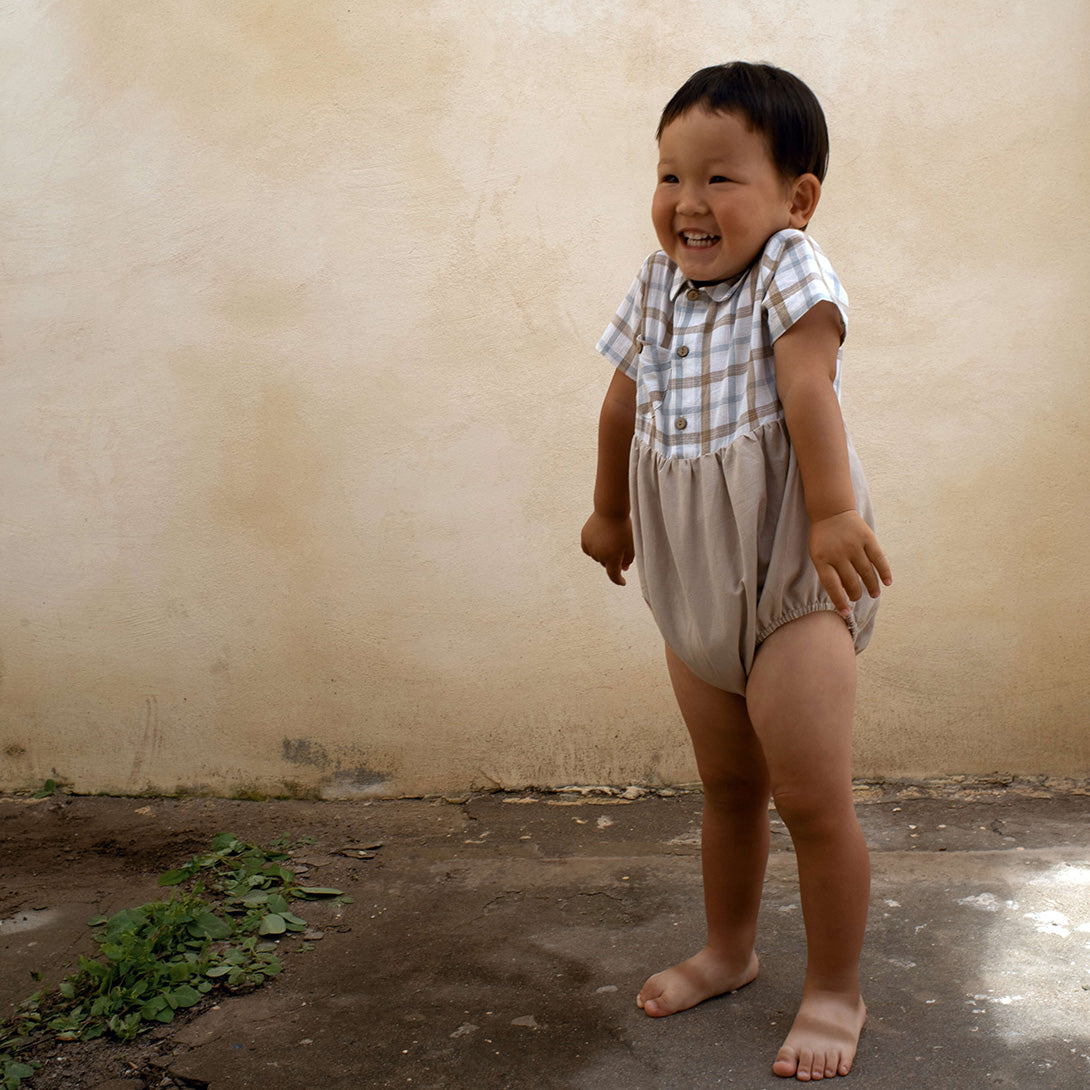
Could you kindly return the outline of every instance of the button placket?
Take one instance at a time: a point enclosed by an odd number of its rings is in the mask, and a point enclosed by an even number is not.
[[[677,415],[673,422],[675,431],[680,432],[685,431],[688,426],[688,421],[686,416],[682,415]],[[677,347],[676,352],[676,356],[683,359],[689,356],[690,350],[687,345],[682,344]]]

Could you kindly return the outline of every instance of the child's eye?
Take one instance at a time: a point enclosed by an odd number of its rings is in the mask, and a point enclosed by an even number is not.
[[[670,184],[676,184],[678,180],[676,176],[672,174],[665,174],[660,177],[660,182]]]
[[[710,177],[710,184],[720,183],[724,183],[730,180],[724,176],[718,175]]]

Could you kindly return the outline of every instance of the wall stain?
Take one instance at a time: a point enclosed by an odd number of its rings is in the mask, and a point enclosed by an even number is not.
[[[369,794],[389,781],[388,773],[376,770],[362,764],[352,768],[344,768],[340,760],[334,761],[321,743],[308,738],[284,738],[281,744],[281,750],[284,760],[299,765],[311,766],[325,773],[321,779],[323,793],[336,795]]]
[[[388,782],[389,778],[387,774],[370,769],[363,765],[352,770],[339,770],[323,778],[321,789],[322,797],[328,799],[341,799],[362,796],[375,797],[383,794],[383,788]]]
[[[293,739],[285,738],[281,744],[282,755],[285,760],[291,763],[312,766],[322,770],[326,769],[330,766],[331,762],[325,747],[320,743],[306,738],[297,738]]]
[[[153,763],[161,753],[163,746],[163,737],[160,722],[158,702],[156,696],[149,696],[145,698],[144,715],[144,729],[142,738],[137,748],[129,775],[129,779],[135,786],[143,773],[146,764]]]

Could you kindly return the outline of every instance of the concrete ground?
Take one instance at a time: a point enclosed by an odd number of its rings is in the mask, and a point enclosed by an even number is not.
[[[187,858],[204,836],[223,829],[264,844],[273,828],[307,844],[295,856],[313,880],[352,892],[354,905],[307,905],[304,914],[323,935],[310,952],[289,952],[284,975],[259,992],[224,999],[130,1052],[126,1080],[107,1082],[96,1060],[58,1052],[47,1087],[329,1088],[646,1090],[727,1087],[764,1090],[794,1083],[771,1075],[770,1064],[792,1018],[804,961],[803,929],[789,838],[776,819],[758,944],[763,973],[752,986],[670,1019],[650,1020],[633,1005],[644,976],[690,954],[702,941],[698,795],[626,797],[574,791],[561,794],[475,796],[462,800],[332,803],[71,799],[43,804],[0,799],[4,871],[26,862],[27,902],[11,910],[20,888],[5,883],[0,925],[0,1000],[10,1008],[31,964],[55,972],[79,947],[74,920],[155,896],[153,874]],[[863,973],[870,1017],[848,1085],[863,1090],[969,1090],[976,1087],[1081,1088],[1090,1084],[1090,796],[1010,788],[927,790],[860,789],[859,814],[873,853],[873,898]],[[57,857],[55,874],[39,857],[56,836],[74,858]],[[83,828],[94,829],[98,853],[78,850]]]

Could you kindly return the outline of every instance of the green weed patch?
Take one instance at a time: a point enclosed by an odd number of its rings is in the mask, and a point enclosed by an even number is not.
[[[48,1033],[59,1041],[87,1041],[107,1034],[126,1041],[154,1026],[172,1022],[178,1012],[191,1008],[215,990],[238,992],[258,987],[281,972],[277,939],[305,930],[306,922],[289,909],[295,901],[319,898],[349,899],[336,889],[299,885],[296,875],[283,864],[289,858],[282,843],[267,850],[241,841],[228,832],[213,837],[209,851],[160,876],[159,885],[173,888],[170,898],[89,920],[100,957],[79,957],[78,970],[53,989],[42,989],[20,1005],[14,1017],[0,1028],[0,1087],[13,1090],[33,1074],[35,1065],[18,1059],[38,1034]]]

